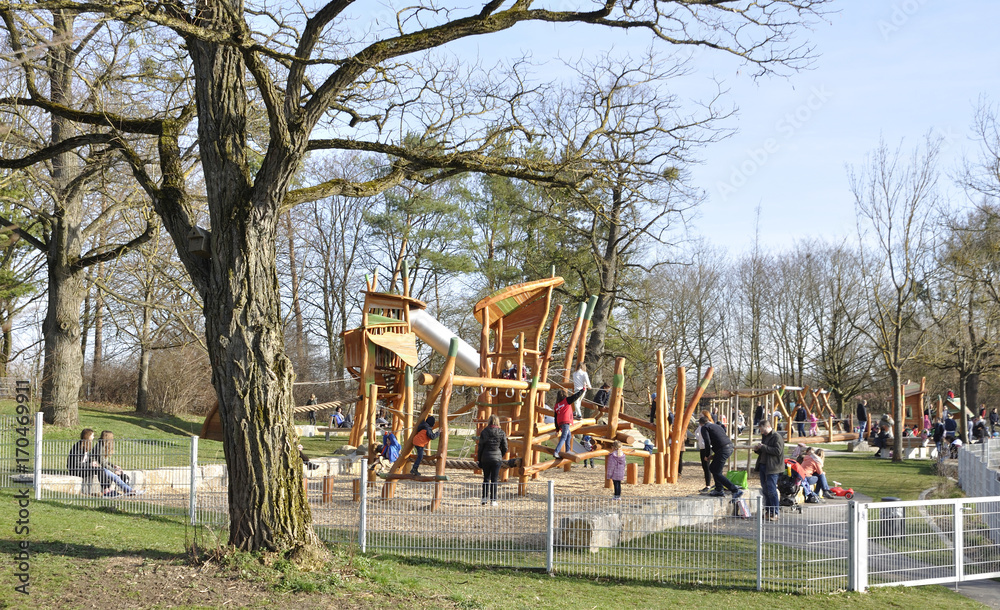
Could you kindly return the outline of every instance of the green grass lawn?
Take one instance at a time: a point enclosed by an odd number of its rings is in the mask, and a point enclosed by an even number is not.
[[[853,488],[855,492],[867,495],[878,501],[883,497],[895,497],[905,500],[916,500],[922,491],[935,487],[941,482],[941,478],[934,471],[935,460],[907,460],[897,463],[886,460],[873,458],[870,454],[849,454],[827,455],[825,466],[827,479],[831,486],[835,480],[840,482],[844,488]]]

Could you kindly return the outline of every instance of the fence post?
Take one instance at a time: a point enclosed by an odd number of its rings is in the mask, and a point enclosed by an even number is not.
[[[359,513],[359,525],[358,542],[362,553],[366,553],[367,507],[367,489],[368,483],[367,479],[368,467],[368,460],[366,458],[361,460],[360,496],[359,499],[360,504]]]
[[[858,591],[859,571],[858,536],[858,503],[851,499],[847,504],[848,546],[848,591]]]
[[[953,549],[955,569],[955,582],[962,582],[964,579],[964,507],[960,499],[953,502],[953,539],[954,549]]]
[[[855,539],[850,543],[854,554],[855,568],[854,574],[856,590],[863,592],[868,588],[868,512],[869,505],[865,503],[855,503],[854,533]]]
[[[42,460],[43,424],[43,413],[40,411],[36,413],[35,422],[34,456],[33,473],[33,483],[35,500],[40,500],[42,487],[41,482]]]
[[[759,494],[756,499],[756,588],[759,592],[763,590],[763,535],[764,531],[763,524],[764,511],[763,496]]]
[[[554,570],[554,481],[549,479],[547,489],[547,510],[546,514],[547,520],[546,553],[546,572],[551,575]]]
[[[197,481],[198,459],[198,436],[192,435],[190,438],[190,464],[189,499],[189,515],[191,524],[196,526],[197,520],[196,512],[197,508]]]

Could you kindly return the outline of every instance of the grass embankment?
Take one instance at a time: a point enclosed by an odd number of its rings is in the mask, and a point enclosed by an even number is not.
[[[946,608],[959,609],[984,607],[941,587],[878,589],[865,593],[802,596],[711,588],[690,588],[624,581],[548,576],[535,572],[472,568],[432,562],[353,554],[350,550],[338,549],[326,570],[303,574],[282,558],[220,553],[217,535],[170,518],[144,518],[107,511],[74,508],[47,502],[33,502],[30,507],[30,597],[14,592],[13,560],[7,560],[0,576],[0,605],[21,608],[52,607],[189,607],[366,608],[403,606],[413,608],[546,608],[564,607],[679,608],[736,607],[749,609],[802,608]],[[12,527],[17,509],[13,490],[0,490],[0,522]],[[0,553],[11,558],[18,542],[9,535],[0,541]],[[198,542],[199,552],[191,552],[192,542]]]

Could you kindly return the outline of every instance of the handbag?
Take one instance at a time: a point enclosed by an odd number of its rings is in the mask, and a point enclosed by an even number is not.
[[[729,471],[726,476],[734,485],[743,489],[748,489],[748,473],[744,470],[735,470],[733,471]]]

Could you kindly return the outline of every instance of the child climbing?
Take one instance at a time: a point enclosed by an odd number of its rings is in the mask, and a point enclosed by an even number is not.
[[[588,452],[593,451],[595,446],[593,439],[590,435],[584,435],[581,439],[581,445],[587,453]],[[588,465],[588,461],[590,467],[594,469],[594,458],[588,459],[583,460],[583,466],[586,468]]]
[[[554,451],[554,457],[558,459],[560,456],[560,447],[569,451],[572,447],[570,429],[574,417],[572,405],[574,401],[581,397],[586,389],[582,389],[567,398],[565,391],[559,390],[556,395],[556,404],[554,408],[555,418],[555,423],[560,432],[560,436]]]
[[[438,438],[438,433],[434,432],[434,426],[437,420],[432,416],[428,416],[425,421],[421,423],[414,438],[413,443],[417,454],[412,468],[410,474],[419,476],[418,470],[423,458],[425,449],[428,446],[430,441]]]
[[[622,443],[616,440],[612,445],[612,450],[606,459],[606,478],[611,479],[613,484],[614,492],[613,500],[621,500],[621,483],[625,476],[626,464],[626,458],[621,449]]]

